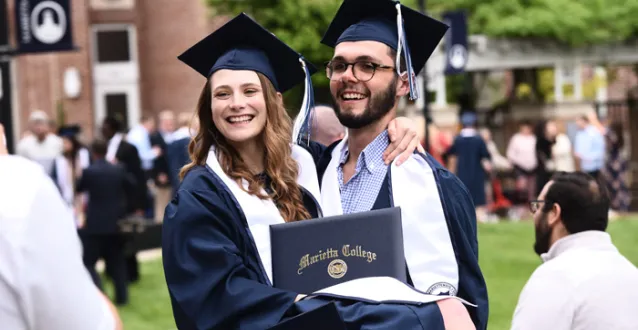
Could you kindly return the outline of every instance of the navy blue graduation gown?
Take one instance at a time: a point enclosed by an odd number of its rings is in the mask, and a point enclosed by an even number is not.
[[[481,160],[487,159],[491,159],[485,143],[481,137],[477,135],[472,136],[457,136],[452,145],[444,155],[444,160],[450,155],[456,155],[457,159],[457,175],[469,191],[473,201],[476,206],[484,206],[486,202],[485,186],[486,174]]]
[[[438,186],[447,224],[457,263],[459,280],[457,296],[478,306],[477,308],[468,305],[468,311],[477,329],[486,329],[489,311],[487,289],[486,284],[478,263],[478,248],[476,214],[470,194],[459,178],[449,171],[428,154],[423,156],[433,169]],[[312,141],[309,146],[304,146],[313,156],[318,172],[319,182],[321,182],[325,170],[332,158],[331,152],[340,140],[327,147]],[[427,320],[428,323],[423,323],[424,329],[432,329],[443,328],[442,319],[440,325],[433,310],[439,311],[435,302],[418,306],[404,305],[419,315],[420,320]],[[373,209],[376,209],[393,206],[391,191],[391,181],[390,170],[381,188]],[[391,326],[385,328],[405,328]],[[364,306],[359,309],[365,310]],[[385,304],[380,306],[390,306]]]
[[[188,152],[188,146],[190,142],[190,137],[180,139],[176,140],[168,144],[166,150],[166,156],[168,164],[169,180],[172,187],[175,192],[180,183],[179,174],[181,168],[189,163],[190,159]]]
[[[173,199],[166,208],[163,226],[162,246],[164,270],[176,324],[180,330],[201,329],[266,329],[278,323],[293,304],[298,293],[281,290],[270,286],[267,276],[260,262],[255,244],[250,235],[244,215],[234,197],[216,174],[207,167],[201,166],[193,169],[187,174]],[[317,210],[312,199],[304,196],[307,208],[313,216],[317,216]]]
[[[298,293],[278,289],[271,286],[262,265],[242,211],[234,198],[216,174],[206,167],[195,167],[188,173],[171,203],[166,207],[162,242],[164,270],[176,324],[180,330],[203,329],[265,329],[322,306],[335,299],[318,297],[294,303]],[[443,320],[436,304],[428,304],[424,307],[384,304],[380,305],[338,300],[335,304],[348,330],[361,329],[364,324],[366,329],[443,329]],[[313,217],[317,217],[316,205],[312,197],[304,194],[304,203]]]

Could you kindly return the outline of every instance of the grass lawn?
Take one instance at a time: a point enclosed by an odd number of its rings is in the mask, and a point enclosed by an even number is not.
[[[487,282],[490,305],[489,330],[509,330],[510,321],[521,290],[530,275],[540,263],[540,259],[533,251],[532,247],[534,239],[533,226],[528,222],[479,225],[480,264]],[[176,329],[172,316],[171,309],[160,260],[143,263],[141,267],[142,281],[130,287],[130,304],[120,310],[126,330],[163,330]],[[629,220],[612,222],[608,230],[620,251],[638,266],[638,250],[634,247],[638,239],[638,218]]]

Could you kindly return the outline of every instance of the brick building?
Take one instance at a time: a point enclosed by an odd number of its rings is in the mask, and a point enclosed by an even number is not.
[[[77,51],[17,56],[12,60],[13,104],[13,136],[16,142],[26,127],[26,121],[31,111],[37,109],[45,111],[58,121],[81,124],[84,138],[92,137],[103,118],[108,114],[114,114],[124,120],[129,127],[137,122],[142,114],[152,115],[168,108],[177,112],[194,110],[203,82],[203,78],[176,59],[178,55],[214,29],[222,21],[212,17],[203,0],[71,0],[73,37]],[[79,76],[80,90],[75,96],[64,91],[65,79]],[[8,0],[10,36],[15,39],[13,16],[15,0]]]

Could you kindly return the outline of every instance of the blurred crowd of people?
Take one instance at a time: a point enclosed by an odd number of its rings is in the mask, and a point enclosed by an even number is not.
[[[527,206],[556,172],[567,172],[582,171],[599,180],[608,189],[611,200],[611,216],[628,212],[631,200],[628,179],[628,161],[625,151],[625,140],[622,122],[610,122],[600,119],[593,113],[579,117],[575,122],[578,130],[574,136],[570,138],[565,129],[565,123],[553,119],[541,120],[536,123],[526,120],[520,122],[518,132],[511,136],[504,151],[500,151],[493,140],[489,129],[477,127],[477,115],[472,112],[465,112],[461,117],[461,131],[451,140],[446,140],[444,134],[435,134],[431,140],[436,148],[432,148],[441,162],[452,168],[472,193],[477,210],[477,215],[480,221],[493,222],[502,217],[517,220],[530,215]]]
[[[520,122],[518,132],[511,137],[502,152],[493,140],[489,128],[477,128],[477,116],[467,111],[461,118],[461,128],[456,137],[452,138],[434,125],[430,135],[430,153],[443,164],[454,170],[472,193],[479,221],[492,222],[501,217],[517,220],[530,215],[526,205],[538,195],[553,173],[583,171],[601,180],[611,195],[612,215],[628,212],[631,199],[628,180],[628,160],[624,151],[625,143],[622,123],[602,121],[593,113],[577,119],[578,132],[570,139],[565,130],[566,125],[555,120],[542,120],[536,123],[526,120]],[[182,113],[177,116],[171,111],[163,111],[156,117],[143,117],[140,123],[124,133],[119,121],[107,117],[101,128],[102,137],[108,142],[106,160],[112,163],[121,163],[140,184],[131,198],[129,210],[136,214],[159,222],[163,217],[163,211],[179,181],[179,169],[188,162],[187,147],[196,122],[191,113]],[[74,211],[79,228],[86,222],[87,194],[76,191],[77,182],[94,158],[85,143],[81,142],[81,129],[78,125],[62,126],[55,131],[55,125],[43,111],[34,111],[29,118],[29,129],[17,145],[17,154],[40,163],[55,181],[64,199]],[[338,122],[330,106],[316,106],[313,128],[313,140],[328,145],[344,137],[346,129]],[[122,139],[127,142],[116,149]]]
[[[103,287],[95,268],[99,258],[105,261],[106,273],[114,282],[116,304],[123,305],[128,302],[127,285],[140,279],[136,253],[126,248],[130,238],[122,229],[123,220],[134,219],[139,223],[152,224],[162,222],[164,210],[179,182],[178,172],[188,161],[187,150],[196,121],[192,113],[175,113],[167,110],[160,113],[157,117],[143,117],[139,124],[127,130],[118,119],[111,117],[104,118],[97,138],[87,141],[79,125],[58,125],[43,111],[33,111],[29,117],[28,130],[17,145],[16,154],[38,163],[51,178],[67,206],[74,216],[83,247],[83,261],[97,286]]]

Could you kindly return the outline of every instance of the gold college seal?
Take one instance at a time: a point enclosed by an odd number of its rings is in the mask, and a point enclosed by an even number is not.
[[[328,266],[328,274],[333,278],[337,279],[341,278],[346,274],[347,270],[347,265],[344,260],[338,259],[334,259],[336,260],[331,261],[329,265]]]

